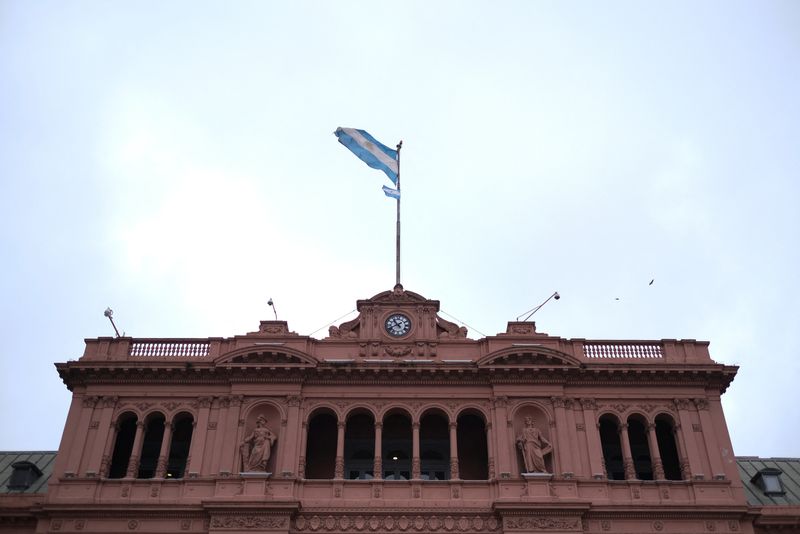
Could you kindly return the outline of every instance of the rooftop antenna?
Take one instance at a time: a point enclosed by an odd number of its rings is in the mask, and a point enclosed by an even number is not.
[[[526,315],[522,322],[528,321],[528,319],[540,309],[549,301],[552,299],[559,300],[561,295],[556,291],[545,300],[545,301],[531,309],[517,316],[516,320],[519,321],[521,316]]]
[[[276,322],[278,319],[277,312],[272,298],[270,297],[268,301],[268,306],[272,307],[275,317]]]
[[[117,339],[118,338],[122,337],[121,336],[114,322],[113,317],[113,311],[109,306],[104,312],[104,316],[108,318],[112,325],[116,334]]]

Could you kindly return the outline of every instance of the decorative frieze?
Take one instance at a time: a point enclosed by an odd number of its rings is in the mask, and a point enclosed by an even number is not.
[[[259,515],[239,515],[221,516],[217,515],[211,518],[211,528],[225,530],[258,529],[269,529],[273,530],[286,529],[288,525],[288,518],[281,516]]]
[[[293,530],[300,532],[315,532],[319,531],[330,532],[377,532],[494,532],[500,528],[500,522],[495,516],[464,516],[418,515],[414,516],[406,515],[343,515],[339,516],[301,515],[293,520]]]
[[[504,518],[503,526],[505,530],[522,530],[529,531],[533,530],[548,531],[582,531],[582,525],[579,518],[575,518],[524,516],[520,517],[512,516]]]

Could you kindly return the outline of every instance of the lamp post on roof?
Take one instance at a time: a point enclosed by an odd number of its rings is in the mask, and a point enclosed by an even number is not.
[[[117,339],[118,338],[122,337],[121,336],[114,322],[113,317],[113,311],[109,306],[104,312],[104,316],[108,318],[112,325],[116,334]]]

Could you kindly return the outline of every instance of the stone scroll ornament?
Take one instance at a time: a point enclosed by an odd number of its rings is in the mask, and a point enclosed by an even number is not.
[[[544,456],[552,452],[552,447],[550,443],[543,435],[539,429],[534,425],[533,418],[529,416],[525,418],[525,426],[521,433],[517,438],[517,444],[522,453],[525,465],[525,472],[530,473],[543,473],[547,472],[544,459]]]
[[[259,415],[256,421],[256,426],[253,430],[243,441],[240,446],[240,450],[242,459],[242,471],[247,472],[267,472],[267,464],[270,457],[272,447],[277,440],[277,436],[268,429],[267,424],[267,420],[263,415]]]

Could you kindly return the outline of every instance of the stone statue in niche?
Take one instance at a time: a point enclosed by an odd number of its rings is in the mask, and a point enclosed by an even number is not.
[[[542,433],[534,424],[533,418],[529,416],[525,418],[525,426],[521,433],[517,438],[517,444],[521,451],[524,461],[526,473],[542,473],[547,472],[545,464],[544,457],[552,451],[552,447],[549,441],[544,437]]]
[[[256,421],[256,426],[240,445],[240,450],[242,458],[242,470],[246,472],[267,472],[267,464],[271,453],[271,449],[277,438],[267,427],[267,420],[263,415],[259,415]]]

